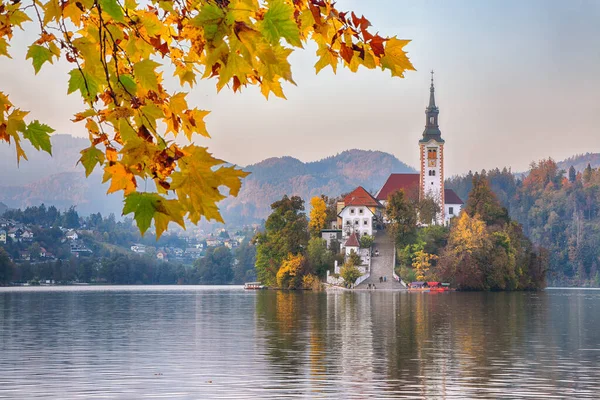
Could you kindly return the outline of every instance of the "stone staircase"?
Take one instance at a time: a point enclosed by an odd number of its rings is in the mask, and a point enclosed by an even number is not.
[[[380,230],[376,233],[373,247],[373,251],[379,250],[379,255],[371,257],[371,272],[370,277],[354,288],[357,289],[368,289],[368,284],[373,284],[376,286],[376,290],[405,290],[405,287],[400,283],[394,280],[393,276],[394,260],[394,252],[395,250],[393,240],[384,230]],[[380,282],[378,277],[387,277],[386,282]]]

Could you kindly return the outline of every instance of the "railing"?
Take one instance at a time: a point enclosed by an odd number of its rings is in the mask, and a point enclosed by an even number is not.
[[[355,287],[362,283],[363,282],[370,277],[370,272],[368,272],[364,275],[363,275],[357,279],[354,285]]]

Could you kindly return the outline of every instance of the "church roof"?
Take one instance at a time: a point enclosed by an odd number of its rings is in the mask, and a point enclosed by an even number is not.
[[[445,142],[441,137],[441,132],[439,128],[438,121],[439,109],[436,105],[435,100],[435,91],[433,79],[433,71],[431,71],[432,77],[431,76],[430,97],[429,104],[425,111],[426,117],[426,124],[422,139],[418,143],[427,143],[432,140],[433,140],[439,143],[443,143]]]
[[[353,191],[344,198],[344,206],[357,206],[378,207],[382,207],[378,200],[374,197],[367,191],[361,186],[359,186]]]
[[[349,237],[345,244],[345,247],[358,247],[360,246],[358,238],[356,232],[353,232]]]
[[[420,182],[420,174],[416,173],[399,173],[395,174],[391,174],[381,189],[376,196],[378,200],[386,200],[394,192],[403,189],[407,195],[418,195],[418,191]]]
[[[445,204],[464,204],[464,203],[460,197],[451,189],[444,189],[444,198]]]

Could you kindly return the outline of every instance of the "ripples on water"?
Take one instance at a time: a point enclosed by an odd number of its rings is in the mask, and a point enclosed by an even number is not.
[[[418,398],[600,398],[600,291],[570,290],[550,290],[540,293],[441,293],[345,292],[331,293],[252,291],[228,287],[58,287],[50,288],[0,288],[0,398],[48,398],[65,399],[124,398],[396,398],[400,396]]]

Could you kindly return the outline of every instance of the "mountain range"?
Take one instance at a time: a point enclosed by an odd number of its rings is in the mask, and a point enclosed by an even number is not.
[[[321,195],[336,196],[349,191],[360,185],[374,193],[379,189],[391,173],[415,172],[415,170],[388,153],[353,149],[315,162],[304,162],[292,157],[270,158],[243,168],[252,174],[245,179],[239,197],[226,199],[219,204],[226,222],[233,224],[253,223],[266,218],[270,211],[270,204],[285,195],[299,195],[308,202],[312,196]],[[100,212],[105,215],[112,213],[120,216],[122,207],[122,196],[118,194],[106,195],[107,186],[101,183],[101,172],[96,172],[86,179],[82,167],[76,165],[79,158],[79,151],[88,145],[88,140],[67,135],[52,135],[53,156],[25,147],[29,161],[23,161],[17,166],[14,148],[0,144],[0,211],[5,206],[13,208],[42,204],[54,205],[63,210],[74,205],[81,214]],[[580,171],[589,163],[594,167],[600,167],[600,153],[591,153],[573,157],[559,163],[559,167],[567,170],[571,164]]]

